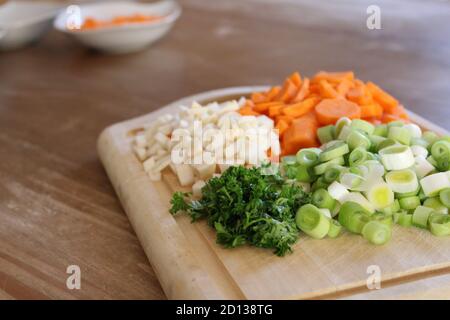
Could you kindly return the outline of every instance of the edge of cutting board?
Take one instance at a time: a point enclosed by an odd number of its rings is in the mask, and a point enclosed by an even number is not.
[[[205,246],[201,249],[208,249],[203,235],[198,228],[181,228],[180,226],[190,222],[186,216],[174,217],[167,212],[167,204],[170,199],[165,195],[170,194],[171,185],[165,182],[151,182],[143,170],[142,166],[131,151],[129,131],[133,128],[139,128],[162,114],[175,111],[179,105],[188,105],[193,101],[197,101],[202,104],[214,101],[223,101],[237,98],[247,95],[252,92],[266,90],[268,86],[250,86],[246,87],[235,87],[210,91],[186,97],[169,104],[151,113],[118,123],[107,127],[100,135],[97,146],[99,155],[113,186],[155,272],[167,297],[171,299],[245,299],[245,296],[218,258],[214,254],[206,255],[202,254],[203,250],[193,250],[192,246]],[[414,113],[409,111],[411,120],[424,128],[432,130],[441,135],[448,134],[447,130],[440,127]],[[322,295],[331,297],[339,292],[323,292]],[[153,223],[149,223],[149,214]],[[356,288],[362,284],[354,284]],[[311,297],[321,297],[320,294]],[[188,231],[184,229],[193,229]]]

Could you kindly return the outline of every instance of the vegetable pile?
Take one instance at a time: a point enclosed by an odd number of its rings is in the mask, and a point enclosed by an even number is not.
[[[352,119],[360,118],[376,124],[399,120],[408,121],[408,116],[405,110],[396,99],[372,82],[365,83],[355,77],[353,72],[338,72],[334,73],[320,72],[310,79],[301,77],[299,73],[295,72],[285,80],[283,86],[276,86],[265,92],[255,92],[240,110],[241,115],[266,115],[273,119],[281,137],[282,150],[284,155],[295,154],[299,149],[320,146],[316,134],[317,129],[323,126],[334,124],[341,117]]]
[[[297,226],[304,232],[312,237],[319,239],[327,236],[336,237],[343,226],[349,232],[360,234],[373,244],[384,244],[390,239],[393,222],[406,227],[413,226],[427,228],[436,236],[450,235],[450,218],[447,213],[450,206],[450,137],[440,138],[430,131],[422,133],[419,126],[399,121],[376,125],[360,119],[341,118],[336,124],[323,127],[318,130],[318,137],[323,144],[321,148],[308,148],[300,150],[295,156],[284,157],[282,161],[282,169],[288,177],[309,184],[312,192],[312,203],[301,207],[296,216]]]
[[[214,227],[217,233],[217,242],[227,247],[235,247],[245,244],[250,244],[258,247],[269,248],[274,248],[277,255],[282,256],[291,250],[291,246],[298,239],[298,231],[295,221],[295,214],[299,207],[310,201],[309,195],[305,193],[301,187],[287,182],[278,174],[265,174],[264,167],[254,168],[245,168],[241,166],[237,166],[228,168],[221,176],[210,179],[202,189],[202,198],[198,200],[187,200],[188,194],[178,192],[174,194],[171,201],[172,207],[170,212],[174,214],[181,211],[186,212],[195,221],[201,218],[206,218],[210,226]]]

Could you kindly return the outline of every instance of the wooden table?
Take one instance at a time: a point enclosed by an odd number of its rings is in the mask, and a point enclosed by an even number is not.
[[[20,51],[0,54],[0,298],[103,299],[164,299],[164,294],[116,197],[96,154],[96,139],[103,128],[110,124],[149,112],[171,101],[194,93],[222,87],[278,83],[295,69],[309,76],[319,70],[354,70],[359,77],[377,82],[401,100],[407,107],[446,128],[450,127],[448,103],[450,99],[450,41],[448,37],[450,4],[442,1],[378,1],[382,17],[382,30],[368,30],[366,26],[366,8],[372,1],[346,2],[340,6],[334,1],[253,0],[229,1],[187,0],[182,2],[184,14],[171,34],[146,52],[123,56],[106,56],[85,50],[64,36],[53,31],[38,45]],[[440,274],[428,280],[411,279],[404,285],[423,289],[414,296],[430,297],[435,292],[449,292],[449,288],[441,285],[448,276]],[[78,265],[81,269],[81,290],[69,290],[66,286],[68,265]],[[376,298],[376,294],[349,291],[343,298]]]

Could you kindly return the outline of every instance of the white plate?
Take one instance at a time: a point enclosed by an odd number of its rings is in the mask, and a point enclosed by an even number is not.
[[[0,50],[11,50],[20,48],[38,40],[51,26],[52,21],[61,6],[50,2],[16,1],[11,1],[0,7]]]
[[[56,29],[69,35],[77,40],[81,43],[89,47],[108,53],[127,53],[142,50],[162,37],[169,31],[181,13],[181,7],[174,1],[163,1],[155,3],[140,3],[120,1],[118,2],[110,2],[96,3],[77,6],[70,6],[55,19],[54,26]],[[129,24],[119,26],[105,27],[89,30],[76,30],[88,16],[101,20],[110,20],[117,16],[125,16],[137,14],[164,16],[161,20],[147,23]]]

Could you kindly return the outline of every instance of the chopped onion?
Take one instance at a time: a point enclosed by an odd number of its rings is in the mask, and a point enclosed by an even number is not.
[[[323,238],[327,235],[330,228],[330,220],[315,206],[310,204],[306,204],[300,208],[297,212],[296,217],[296,223],[300,230],[301,230],[310,236],[314,238],[319,239]]]
[[[373,206],[377,210],[385,208],[393,204],[394,200],[394,193],[387,183],[381,182],[383,183],[378,183],[370,187],[366,194],[369,201]]]
[[[386,181],[393,191],[399,193],[405,193],[412,192],[417,190],[419,185],[417,177],[414,171],[410,169],[405,170],[391,171],[386,174]]]
[[[380,157],[381,155],[381,160],[383,164],[387,170],[400,170],[408,168],[414,165],[415,161],[414,156],[411,150],[408,146],[399,146],[395,145],[383,149],[379,151]]]
[[[371,213],[375,211],[374,207],[371,202],[368,201],[361,193],[357,192],[350,192],[343,197],[340,202],[342,203],[349,202],[349,201],[357,203],[363,207],[365,209]]]
[[[345,186],[340,183],[336,181],[335,181],[329,185],[328,190],[329,195],[336,200],[340,202],[342,202],[342,200],[349,192]]]
[[[420,156],[416,156],[415,161],[414,169],[418,178],[420,179],[424,177],[434,170],[435,169],[433,165],[424,157]]]
[[[439,172],[441,173],[436,173],[425,177],[420,180],[420,183],[424,192],[426,196],[433,196],[437,195],[440,191],[446,188],[450,187],[450,183],[449,178],[446,172]]]

